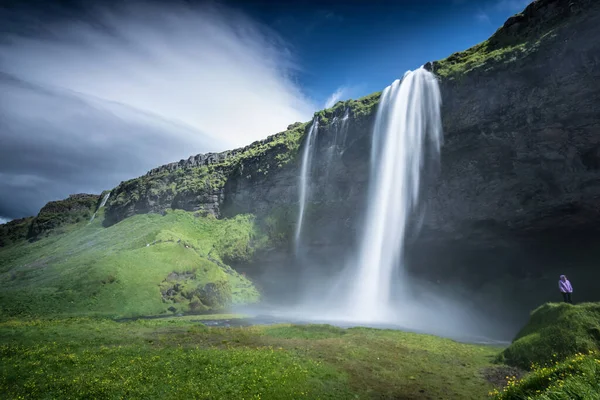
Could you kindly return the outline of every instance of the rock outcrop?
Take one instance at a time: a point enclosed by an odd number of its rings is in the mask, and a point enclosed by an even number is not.
[[[56,229],[64,225],[76,223],[89,220],[98,206],[101,199],[101,195],[87,194],[73,194],[66,199],[47,203],[40,211],[36,217],[32,220],[28,235],[28,237],[34,239],[48,232]]]

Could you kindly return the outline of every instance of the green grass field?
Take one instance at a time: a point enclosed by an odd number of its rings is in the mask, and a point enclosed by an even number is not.
[[[343,329],[325,325],[298,326],[284,325],[237,328],[210,328],[189,319],[140,320],[121,323],[99,318],[72,318],[52,320],[8,320],[0,323],[0,392],[7,398],[51,398],[72,399],[91,398],[114,399],[357,399],[480,399],[485,398],[492,387],[484,378],[486,368],[499,368],[491,363],[501,349],[491,347],[462,344],[432,336],[393,331],[361,328]]]

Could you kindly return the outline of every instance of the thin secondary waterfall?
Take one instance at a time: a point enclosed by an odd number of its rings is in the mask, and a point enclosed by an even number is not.
[[[345,143],[348,130],[349,108],[346,108],[342,117],[334,117],[331,123],[330,128],[333,134],[333,137],[326,153],[326,180],[328,181],[331,173],[335,166],[335,162],[338,160],[342,153],[342,147]]]
[[[383,91],[377,111],[372,140],[370,195],[363,234],[359,250],[348,302],[349,312],[353,318],[368,321],[386,320],[389,311],[391,286],[395,267],[402,263],[405,235],[409,217],[418,200],[420,179],[426,147],[431,146],[427,154],[437,157],[443,140],[440,114],[441,96],[435,75],[421,68],[406,73],[401,81],[397,80]],[[399,292],[406,293],[400,286]]]
[[[334,142],[335,146],[340,146],[345,144],[348,127],[349,112],[349,108],[346,108],[344,114],[341,119],[336,126]]]
[[[100,208],[104,207],[106,204],[110,196],[111,192],[109,191],[104,197],[99,207]]]
[[[314,145],[318,131],[318,119],[315,117],[309,130],[302,155],[302,160],[299,187],[299,210],[295,236],[295,251],[297,255],[300,245],[301,237],[306,204],[308,196],[310,173],[314,149]]]
[[[94,213],[91,218],[89,222],[91,223],[95,218],[99,209],[105,206],[108,200],[111,193],[110,191],[106,193],[101,202],[101,203],[98,208]]]

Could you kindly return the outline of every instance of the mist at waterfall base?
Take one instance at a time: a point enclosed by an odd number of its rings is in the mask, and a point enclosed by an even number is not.
[[[340,261],[338,266],[326,265],[304,254],[302,229],[309,221],[304,221],[306,204],[312,201],[310,190],[310,178],[312,155],[319,129],[318,121],[314,119],[303,145],[299,185],[299,215],[295,235],[294,254],[302,271],[299,275],[301,290],[300,299],[295,304],[254,311],[290,321],[330,323],[342,326],[366,326],[394,328],[429,333],[470,341],[507,340],[513,333],[511,329],[481,313],[465,298],[461,298],[453,288],[417,280],[406,273],[404,262],[404,244],[410,229],[415,230],[414,220],[421,220],[423,209],[419,207],[422,173],[427,164],[437,164],[443,139],[441,119],[441,97],[436,77],[424,68],[406,72],[402,80],[397,80],[383,91],[373,126],[368,200],[362,229],[357,239],[358,247],[347,252],[345,259]]]

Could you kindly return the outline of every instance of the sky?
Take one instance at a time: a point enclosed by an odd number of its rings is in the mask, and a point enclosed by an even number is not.
[[[200,153],[237,148],[281,131],[293,122],[310,120],[314,112],[342,100],[361,97],[380,90],[409,70],[465,49],[488,38],[510,16],[524,9],[528,0],[411,0],[338,0],[320,1],[214,0],[210,1],[102,0],[8,0],[0,3],[0,222],[35,214],[48,201],[62,199],[73,193],[100,193],[155,167]]]

